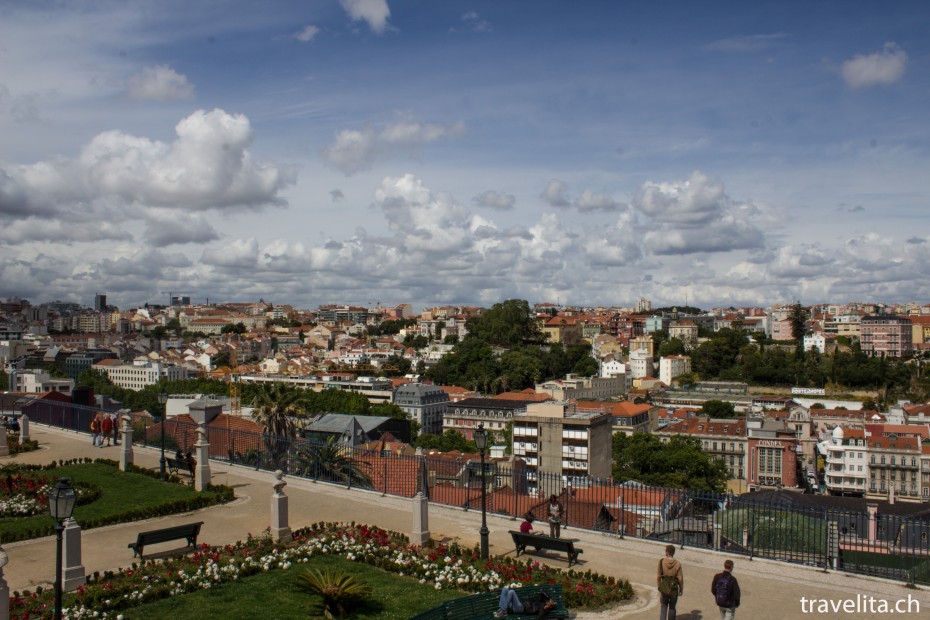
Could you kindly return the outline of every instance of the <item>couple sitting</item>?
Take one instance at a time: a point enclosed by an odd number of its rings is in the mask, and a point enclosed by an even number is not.
[[[526,601],[521,601],[518,596],[516,590],[505,586],[502,590],[499,603],[499,608],[494,614],[494,618],[506,618],[508,613],[525,614],[536,614],[535,617],[540,619],[548,617],[549,613],[557,606],[545,591],[539,591],[535,599]]]

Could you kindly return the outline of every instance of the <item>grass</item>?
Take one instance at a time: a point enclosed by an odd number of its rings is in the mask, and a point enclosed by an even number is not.
[[[208,491],[198,493],[189,486],[162,481],[144,474],[120,471],[117,467],[106,463],[94,462],[82,464],[68,464],[47,470],[36,471],[34,475],[47,477],[52,483],[61,477],[69,477],[74,481],[81,481],[97,487],[101,490],[101,495],[95,502],[75,507],[73,517],[85,529],[98,525],[136,520],[165,513],[171,505],[195,499],[199,496],[206,498],[215,498],[219,494]],[[0,519],[0,543],[45,535],[54,524],[52,518],[46,513],[27,517],[13,517]]]
[[[308,594],[296,589],[297,575],[307,568],[336,568],[365,581],[372,587],[373,592],[358,609],[345,617],[353,619],[404,620],[453,598],[464,596],[462,592],[451,590],[435,590],[431,585],[421,584],[412,578],[399,576],[360,562],[353,562],[334,556],[313,557],[308,563],[295,564],[287,570],[259,574],[245,578],[240,581],[186,595],[167,598],[122,612],[125,620],[160,620],[166,618],[216,618],[233,619],[264,618],[276,620],[292,620],[322,617],[320,596]]]

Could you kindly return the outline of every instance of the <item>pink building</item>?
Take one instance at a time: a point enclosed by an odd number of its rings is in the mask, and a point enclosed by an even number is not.
[[[868,355],[877,356],[883,355],[898,358],[908,356],[913,349],[912,340],[912,321],[906,317],[879,315],[881,316],[866,316],[861,319],[860,326],[860,338],[861,350]]]

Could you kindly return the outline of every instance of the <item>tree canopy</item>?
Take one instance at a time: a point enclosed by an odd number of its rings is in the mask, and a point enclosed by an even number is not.
[[[728,473],[725,464],[702,450],[700,440],[691,437],[675,436],[663,443],[658,436],[646,433],[635,433],[631,435],[616,432],[613,436],[613,476],[617,481],[635,480],[649,485],[719,492],[725,492]]]
[[[700,412],[713,418],[736,418],[738,415],[733,404],[725,401],[714,399],[705,401]]]

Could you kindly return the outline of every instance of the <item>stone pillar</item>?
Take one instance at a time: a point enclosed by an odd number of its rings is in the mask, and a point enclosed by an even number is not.
[[[205,424],[201,423],[198,427],[197,432],[197,441],[194,445],[196,453],[196,461],[194,487],[196,491],[202,491],[206,490],[211,480],[211,473],[209,463],[209,446]]]
[[[428,506],[429,502],[422,492],[418,492],[412,500],[412,513],[413,519],[412,532],[410,536],[411,543],[422,545],[430,539],[430,534],[428,522]]]
[[[85,584],[86,580],[85,568],[82,564],[81,539],[81,528],[73,518],[69,518],[64,522],[63,541],[63,564],[62,571],[63,591],[72,591]]]
[[[7,442],[7,430],[5,426],[0,425],[0,456],[9,456],[9,448]]]
[[[749,530],[748,526],[744,526],[742,533],[742,546],[747,549],[749,545]]]
[[[834,521],[830,521],[828,524],[827,537],[828,535],[827,561],[829,566],[836,570],[838,564],[839,548],[839,537],[838,524]]]
[[[127,471],[129,467],[134,462],[133,441],[133,430],[131,425],[129,416],[120,416],[119,419],[123,422],[120,430],[121,436],[122,447],[119,467],[121,471]]]
[[[29,419],[27,415],[23,414],[20,418],[20,438],[19,442],[21,446],[30,440]]]
[[[9,611],[9,604],[10,592],[9,587],[3,575],[4,568],[9,560],[5,551],[0,546],[0,620],[9,620],[10,616]]]
[[[878,514],[877,516],[878,507],[878,503],[867,503],[868,523],[868,540],[870,544],[875,544],[877,537]]]
[[[722,536],[722,525],[719,521],[717,513],[712,513],[711,518],[713,548],[718,550],[721,548]]]
[[[280,470],[275,471],[274,493],[271,499],[271,523],[270,532],[273,540],[280,542],[289,542],[292,538],[292,533],[289,526],[288,511],[288,498],[283,491],[283,487],[287,484],[283,479],[284,473]]]

